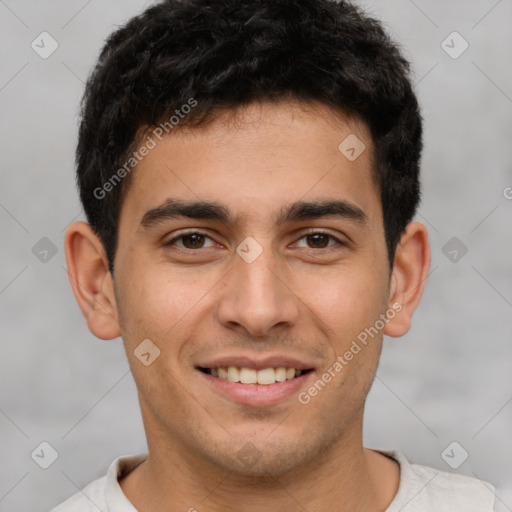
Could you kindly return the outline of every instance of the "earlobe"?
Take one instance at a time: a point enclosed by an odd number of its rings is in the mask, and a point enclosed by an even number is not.
[[[75,297],[88,325],[90,331],[99,338],[107,340],[115,338],[121,335],[118,319],[117,308],[114,294],[112,278],[109,272],[107,259],[102,242],[89,225],[84,222],[76,222],[67,228],[65,239],[65,249],[68,275]]]
[[[393,307],[398,312],[386,325],[384,332],[387,336],[398,337],[403,336],[410,328],[412,316],[420,301],[423,293],[430,266],[431,257],[427,230],[425,226],[417,221],[408,225],[396,249],[390,287],[389,308]]]

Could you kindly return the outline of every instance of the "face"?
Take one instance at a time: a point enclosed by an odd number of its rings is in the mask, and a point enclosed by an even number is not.
[[[234,116],[220,117],[207,126],[169,133],[137,166],[122,206],[114,278],[117,313],[129,361],[138,389],[149,446],[179,451],[183,456],[242,474],[281,474],[360,434],[363,406],[377,367],[382,341],[382,319],[389,307],[389,271],[379,195],[372,177],[372,141],[365,125],[319,106],[281,103],[246,106]],[[367,148],[353,161],[337,148],[348,135],[356,136]],[[360,333],[379,330],[363,344]]]

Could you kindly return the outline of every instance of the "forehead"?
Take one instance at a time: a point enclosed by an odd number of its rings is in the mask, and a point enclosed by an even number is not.
[[[298,201],[343,200],[363,210],[371,220],[380,214],[380,199],[374,179],[373,143],[367,126],[361,120],[350,118],[323,105],[292,102],[254,104],[219,115],[212,121],[202,126],[181,128],[164,135],[160,141],[149,130],[140,145],[150,137],[155,143],[134,170],[123,204],[121,219],[128,218],[131,225],[140,222],[147,211],[165,203],[171,197],[190,202],[213,202],[226,208],[226,218],[239,222],[267,216],[272,223],[282,214],[284,206]]]

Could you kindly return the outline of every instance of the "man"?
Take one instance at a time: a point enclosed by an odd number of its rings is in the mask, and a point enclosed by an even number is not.
[[[366,449],[362,441],[364,404],[377,370],[384,334],[397,338],[407,333],[429,272],[430,254],[426,227],[412,220],[419,201],[419,163],[422,144],[421,117],[409,77],[409,66],[380,24],[349,3],[324,0],[218,0],[167,0],[152,7],[109,36],[85,91],[77,152],[77,173],[81,199],[89,222],[72,224],[66,234],[66,253],[71,285],[91,332],[102,340],[122,336],[138,393],[148,444],[148,454],[118,458],[103,477],[54,510],[242,512],[293,510],[351,512],[493,511],[495,496],[491,485],[471,478],[409,463],[401,453]]]

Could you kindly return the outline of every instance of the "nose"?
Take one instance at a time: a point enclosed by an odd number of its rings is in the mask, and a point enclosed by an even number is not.
[[[249,263],[235,253],[233,264],[234,268],[225,276],[226,281],[223,288],[217,310],[218,321],[224,326],[231,329],[243,329],[252,336],[259,337],[268,335],[274,330],[293,326],[299,318],[299,299],[290,287],[290,278],[283,265],[277,266],[271,248],[266,248],[256,260]]]

